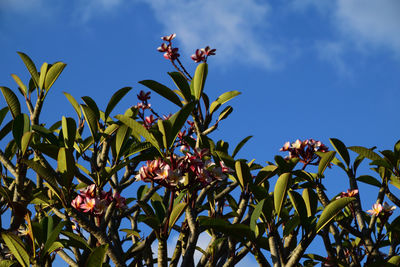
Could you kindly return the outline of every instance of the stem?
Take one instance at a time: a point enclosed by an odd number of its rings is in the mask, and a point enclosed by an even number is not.
[[[167,267],[168,258],[167,255],[167,243],[165,238],[160,238],[158,241],[158,266],[161,267]]]

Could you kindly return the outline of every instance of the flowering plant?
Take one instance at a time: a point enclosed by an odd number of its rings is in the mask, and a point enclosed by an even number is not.
[[[66,65],[60,61],[51,65],[44,63],[38,72],[34,62],[25,54],[19,53],[31,76],[28,87],[18,76],[13,75],[19,90],[0,87],[7,106],[0,110],[0,125],[7,120],[0,130],[0,140],[9,141],[0,151],[0,217],[3,222],[10,219],[10,224],[1,224],[0,254],[1,266],[51,266],[57,256],[71,266],[152,266],[156,261],[158,266],[234,266],[249,254],[261,266],[362,266],[400,266],[400,216],[396,216],[396,207],[400,205],[397,189],[400,189],[400,142],[396,143],[393,150],[376,151],[360,146],[346,146],[341,140],[330,138],[332,149],[313,139],[285,143],[280,151],[289,153],[288,157],[275,156],[275,162],[268,162],[264,165],[237,157],[240,150],[252,136],[246,137],[231,151],[227,142],[223,140],[214,141],[210,136],[233,111],[227,102],[240,94],[236,91],[225,92],[212,102],[206,92],[205,83],[208,72],[208,58],[217,52],[208,46],[196,50],[191,57],[198,65],[193,76],[189,74],[182,64],[178,47],[173,46],[176,34],[162,37],[163,42],[158,49],[177,71],[169,74],[177,88],[176,90],[152,80],[144,80],[139,83],[179,107],[177,113],[161,116],[157,111],[157,106],[150,103],[151,93],[140,89],[136,95],[139,102],[122,113],[110,116],[120,101],[132,88],[124,87],[113,94],[105,109],[101,110],[92,98],[84,96],[82,105],[70,94],[65,95],[74,108],[77,118],[63,117],[50,128],[38,121],[48,93]],[[379,188],[371,210],[363,208],[361,182]],[[343,170],[344,175],[335,175],[335,179],[343,181],[343,192],[329,192],[324,185],[324,178],[329,180],[332,173],[328,167]],[[368,160],[376,175],[360,175],[360,165]],[[210,237],[208,246],[200,249],[198,240],[207,233]],[[317,239],[323,240],[323,248],[314,252],[310,244]],[[26,114],[21,110],[20,97],[27,105]],[[195,263],[195,250],[202,252],[200,259]],[[174,252],[168,254],[168,246],[173,246]],[[153,249],[159,250],[155,259]]]

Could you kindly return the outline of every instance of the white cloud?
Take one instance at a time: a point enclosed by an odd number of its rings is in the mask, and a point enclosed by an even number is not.
[[[334,23],[344,35],[345,37],[359,45],[371,45],[378,48],[383,47],[390,49],[392,51],[398,56],[400,55],[400,1],[396,0],[371,0],[367,1],[363,0],[338,0],[336,13],[334,17]]]
[[[1,0],[0,3],[0,10],[3,11],[10,11],[20,13],[24,13],[24,12],[37,10],[44,6],[44,1],[42,0]]]
[[[181,44],[185,54],[193,53],[195,49],[209,45],[213,48],[216,48],[218,56],[212,59],[214,61],[222,61],[225,63],[241,62],[255,64],[269,69],[278,67],[274,56],[281,49],[276,45],[265,42],[261,37],[268,28],[268,17],[270,10],[270,6],[265,2],[253,0],[242,1],[240,0],[222,0],[218,1],[206,0],[144,0],[155,11],[155,16],[164,26],[165,30],[164,34],[177,33],[178,39]]]
[[[345,61],[344,58],[345,48],[345,44],[340,42],[328,41],[320,41],[318,42],[317,42],[315,47],[316,47],[319,59],[323,61],[326,61],[332,64],[339,74],[345,76],[351,76],[351,72],[348,65]]]
[[[85,23],[94,17],[100,15],[108,14],[117,10],[121,5],[124,0],[80,0],[74,10],[73,16],[74,20],[80,23]]]

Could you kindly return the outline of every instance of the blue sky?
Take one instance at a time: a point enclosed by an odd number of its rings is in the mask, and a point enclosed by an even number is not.
[[[237,90],[243,93],[231,102],[234,111],[228,120],[222,122],[218,131],[213,134],[216,139],[222,138],[234,145],[248,135],[255,135],[239,155],[244,158],[255,158],[261,163],[274,158],[285,141],[309,138],[318,139],[329,145],[329,137],[339,138],[347,145],[377,146],[381,149],[391,149],[399,137],[398,100],[400,96],[400,2],[396,0],[291,0],[285,1],[193,0],[189,1],[175,0],[56,0],[1,0],[0,5],[0,85],[16,88],[10,74],[14,73],[27,80],[27,72],[15,51],[25,51],[39,66],[43,62],[63,61],[69,65],[52,89],[41,121],[50,123],[60,119],[62,115],[76,116],[62,92],[67,91],[76,98],[86,95],[93,97],[103,110],[113,92],[127,85],[134,88],[122,104],[120,112],[137,103],[136,93],[144,88],[136,82],[146,79],[153,79],[173,87],[166,72],[174,70],[156,49],[162,42],[159,37],[176,32],[175,44],[180,48],[181,59],[192,73],[196,66],[189,57],[196,49],[207,45],[217,49],[217,55],[209,59],[209,75],[205,90],[213,100],[225,91]],[[346,179],[335,174],[327,180],[331,196],[347,189]],[[152,104],[163,113],[175,112],[176,108],[153,94]],[[369,207],[375,200],[366,198]],[[3,98],[0,104],[5,105]]]

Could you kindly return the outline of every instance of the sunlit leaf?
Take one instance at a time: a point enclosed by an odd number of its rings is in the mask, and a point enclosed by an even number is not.
[[[115,107],[120,101],[132,88],[133,87],[125,87],[118,90],[118,91],[113,94],[110,100],[107,105],[105,112],[105,121],[106,121],[112,111]]]
[[[17,97],[13,91],[6,87],[0,87],[0,89],[6,101],[12,116],[15,119],[21,112],[21,108],[20,103]]]
[[[248,140],[252,138],[254,136],[247,136],[247,137],[240,141],[238,145],[235,148],[232,155],[233,159],[235,157],[242,147],[246,144]]]
[[[208,67],[207,63],[202,63],[197,66],[192,82],[192,90],[193,88],[192,94],[196,100],[199,100],[202,94],[204,87],[208,71]]]
[[[74,145],[76,134],[76,129],[77,129],[76,125],[75,120],[71,118],[67,118],[63,116],[62,119],[62,131],[64,139],[65,146],[68,148],[72,148]]]
[[[291,173],[285,173],[281,175],[280,175],[275,185],[274,192],[274,201],[275,211],[278,218],[280,217],[281,210],[286,198],[287,192],[290,184],[291,178]]]
[[[86,262],[85,266],[90,267],[99,267],[103,266],[103,262],[107,251],[108,249],[108,244],[98,246],[96,249],[95,248],[89,256]]]
[[[235,97],[241,93],[237,91],[228,91],[230,92],[226,92],[219,96],[215,101],[211,103],[210,110],[210,114],[211,114],[215,111],[223,104],[227,102]]]
[[[26,86],[17,75],[13,74],[11,74],[12,77],[15,81],[24,94],[24,96],[27,96],[27,88]]]
[[[252,175],[251,175],[249,166],[244,162],[240,161],[236,161],[235,166],[236,171],[239,183],[242,188],[243,191],[249,183],[250,183],[252,179]]]
[[[187,203],[177,203],[179,204],[175,205],[170,215],[169,222],[169,230],[170,232],[172,228],[181,216],[183,213],[187,205]]]
[[[28,70],[31,75],[33,81],[37,88],[39,84],[39,75],[37,71],[36,67],[32,60],[31,60],[29,56],[22,52],[17,52],[23,61]]]
[[[302,196],[304,200],[304,202],[306,206],[307,212],[307,216],[314,216],[316,212],[318,204],[318,197],[314,190],[310,188],[305,188],[302,193]]]
[[[79,120],[82,116],[82,114],[80,106],[73,96],[68,93],[64,92],[63,93],[67,98],[69,102],[70,102],[78,116]]]
[[[320,152],[317,152],[316,154],[321,157],[318,168],[318,172],[319,176],[322,176],[326,168],[330,165],[331,161],[335,158],[336,151],[329,151],[324,153]]]
[[[97,140],[98,133],[98,117],[97,117],[95,112],[89,107],[85,105],[82,104],[81,106],[85,119],[89,126],[90,131],[94,140]]]
[[[31,266],[30,265],[30,260],[29,255],[23,243],[20,238],[16,235],[12,233],[8,233],[5,232],[1,233],[2,238],[9,249],[10,251],[21,265],[25,267]]]
[[[362,156],[371,160],[378,160],[382,159],[380,156],[371,149],[365,148],[366,147],[356,146],[352,146],[347,148],[357,153]]]
[[[351,202],[355,200],[355,198],[349,197],[345,197],[334,200],[325,207],[317,223],[316,228],[316,233],[317,233],[323,228],[331,221],[332,221],[337,214],[346,206]]]
[[[165,86],[155,81],[151,80],[145,80],[138,82],[141,84],[156,92],[157,93],[180,107],[182,107],[182,104],[179,98],[172,90]]]
[[[27,114],[20,113],[13,121],[13,126],[12,131],[14,139],[19,148],[21,149],[21,142],[22,138],[25,133],[30,131],[30,120]]]
[[[52,86],[59,76],[63,70],[65,68],[66,64],[61,62],[57,62],[53,64],[47,72],[44,85],[44,88],[48,91]]]

